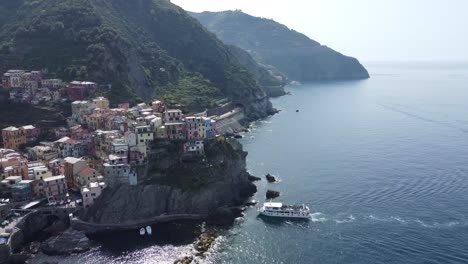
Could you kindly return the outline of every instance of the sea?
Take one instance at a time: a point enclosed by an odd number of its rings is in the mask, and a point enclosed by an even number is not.
[[[279,191],[282,195],[274,201],[309,205],[313,212],[311,221],[277,220],[259,217],[255,208],[248,208],[244,217],[237,219],[233,227],[222,231],[206,258],[196,259],[197,263],[350,263],[374,264],[385,263],[468,263],[468,62],[370,62],[364,64],[372,76],[368,80],[306,83],[286,88],[292,94],[271,100],[275,107],[281,111],[276,115],[255,123],[241,141],[248,154],[248,168],[251,174],[263,177],[267,172],[276,175],[280,181],[271,185],[264,180],[257,183],[258,191],[254,198],[263,203],[267,189]],[[53,261],[65,263],[173,263],[175,259],[191,251],[194,234],[186,235],[183,227],[160,230],[153,229],[154,239],[141,238],[136,235],[122,234],[95,245],[91,251],[67,257],[53,257],[39,256],[32,262]]]

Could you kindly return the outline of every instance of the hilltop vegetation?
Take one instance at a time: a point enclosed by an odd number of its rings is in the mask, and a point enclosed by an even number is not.
[[[240,11],[226,11],[224,12],[214,12],[192,13],[190,14],[196,18],[208,29],[214,33],[224,42],[228,44],[237,46],[247,51],[258,61],[263,64],[271,65],[283,72],[289,79],[301,81],[329,80],[340,79],[355,79],[368,78],[369,76],[365,68],[354,58],[345,56],[311,39],[306,36],[270,19],[259,18],[251,16]]]
[[[11,68],[38,69],[47,69],[52,77],[58,77],[68,81],[75,79],[95,81],[102,84],[112,84],[112,89],[109,93],[110,99],[115,102],[142,99],[148,100],[154,97],[162,97],[182,101],[188,110],[201,109],[213,106],[213,102],[226,97],[236,103],[242,102],[251,118],[264,116],[272,110],[264,91],[253,77],[223,43],[205,29],[183,10],[167,1],[161,0],[1,0],[0,5],[0,59],[5,63],[0,64],[1,71]]]

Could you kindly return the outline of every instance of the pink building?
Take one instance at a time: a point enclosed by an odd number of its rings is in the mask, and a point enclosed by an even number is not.
[[[168,110],[164,112],[164,122],[179,122],[184,120],[184,116],[181,110],[176,109],[174,110]]]
[[[40,129],[35,127],[31,125],[26,126],[20,127],[20,131],[25,135],[26,139],[26,143],[30,143],[35,141],[38,140],[40,133]]]
[[[206,135],[205,122],[203,118],[204,117],[188,117],[186,118],[187,138],[189,140],[196,140],[205,139]]]
[[[49,202],[50,201],[54,200],[56,201],[65,199],[68,192],[67,184],[65,178],[65,176],[61,175],[60,176],[56,176],[43,179],[43,191]]]
[[[97,84],[93,82],[88,82],[72,81],[66,88],[65,90],[67,95],[72,101],[76,101],[83,100],[88,97],[95,93],[97,89]]]
[[[168,122],[164,124],[166,125],[165,126],[167,137],[170,140],[183,140],[187,139],[186,125],[185,122]]]

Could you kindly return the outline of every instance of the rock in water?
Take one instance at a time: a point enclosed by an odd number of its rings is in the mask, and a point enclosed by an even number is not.
[[[68,229],[62,234],[51,238],[47,240],[42,244],[41,248],[43,252],[48,255],[67,255],[75,253],[81,253],[86,251],[90,249],[91,245],[91,241],[86,237],[84,233],[70,229]]]
[[[277,181],[277,178],[274,176],[270,174],[268,174],[265,176],[268,182],[272,183]]]
[[[249,174],[248,177],[249,181],[253,182],[255,181],[259,181],[262,179],[259,177],[257,177]]]
[[[280,196],[280,192],[271,190],[268,190],[266,193],[266,199],[272,199],[276,198]]]

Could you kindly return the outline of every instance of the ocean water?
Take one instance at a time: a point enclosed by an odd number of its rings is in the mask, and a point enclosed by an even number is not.
[[[247,210],[245,216],[223,234],[210,256],[202,262],[211,263],[468,263],[468,64],[436,63],[427,64],[409,63],[370,63],[366,65],[372,77],[362,81],[311,83],[289,87],[290,95],[272,100],[276,107],[281,110],[279,114],[254,124],[252,130],[241,140],[248,153],[248,167],[252,174],[260,176],[270,173],[277,175],[281,181],[274,184],[259,181],[256,199],[263,202],[266,189],[281,191],[281,197],[275,200],[290,203],[306,203],[313,209],[312,221],[271,220],[258,217],[254,208]],[[118,249],[101,245],[87,253],[57,260],[67,263],[172,263],[176,257],[190,252],[190,240],[141,242],[136,238],[117,241]]]

